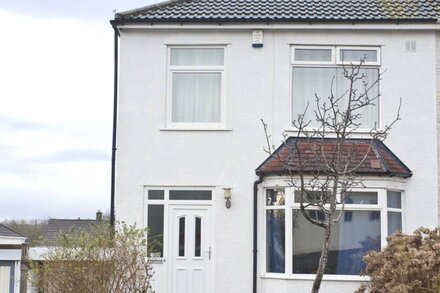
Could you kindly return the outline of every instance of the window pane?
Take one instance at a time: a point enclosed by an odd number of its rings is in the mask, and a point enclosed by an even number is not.
[[[379,101],[378,97],[379,93],[379,84],[377,83],[379,76],[379,69],[366,68],[360,68],[358,77],[364,76],[365,77],[353,83],[353,91],[352,100],[357,98],[365,93],[364,82],[368,89],[368,95],[369,99],[373,99],[372,104],[353,111],[354,114],[359,114],[360,116],[357,122],[361,124],[361,128],[372,128],[379,123],[378,117]],[[346,109],[349,98],[350,80],[344,77],[344,69],[338,68],[336,93],[338,97],[343,96],[340,103],[341,109]],[[347,74],[351,76],[352,71],[348,68]],[[364,102],[366,100],[361,98]]]
[[[153,200],[163,200],[164,198],[164,190],[148,190],[148,199]]]
[[[171,48],[171,65],[224,65],[224,50],[221,48]]]
[[[283,206],[285,203],[285,193],[284,188],[280,189],[267,189],[266,192],[266,202],[267,206]]]
[[[304,120],[307,122],[311,120],[310,127],[317,127],[321,125],[316,120],[314,110],[316,110],[316,96],[321,99],[321,106],[325,101],[328,105],[328,98],[332,92],[332,80],[333,82],[333,95],[338,98],[342,97],[338,105],[342,113],[346,109],[349,98],[350,81],[345,77],[343,68],[319,68],[313,67],[309,68],[301,67],[293,67],[293,85],[292,120],[297,120],[299,114],[303,114],[307,106],[307,111]],[[354,111],[355,114],[359,114],[359,118],[357,122],[361,123],[361,128],[371,128],[378,124],[378,106],[379,84],[376,83],[379,77],[379,70],[375,68],[363,68],[359,70],[359,77],[363,75],[365,77],[353,83],[353,92],[357,96],[351,96],[355,98],[365,93],[364,86],[364,81],[368,89],[368,97],[373,100],[372,105],[362,107]],[[346,73],[351,75],[351,72]]]
[[[148,243],[148,253],[149,255],[153,254],[157,256],[163,257],[163,244],[164,222],[164,205],[148,205],[148,226],[149,230]]]
[[[402,231],[402,214],[399,212],[388,212],[388,236],[389,236],[393,234],[397,232],[395,231]]]
[[[304,198],[304,203],[310,203],[319,201],[323,200],[327,197],[331,197],[329,193],[323,193],[319,191],[305,191]],[[295,190],[294,195],[294,199],[295,203],[300,203],[301,199],[301,191],[299,190]]]
[[[400,208],[402,207],[401,202],[401,192],[389,191],[387,191],[387,206],[390,208]]]
[[[183,218],[179,218],[179,235],[178,252],[178,256],[182,256],[181,257],[185,256],[185,217],[181,217]]]
[[[170,200],[211,200],[212,198],[212,191],[208,190],[172,190],[169,192]]]
[[[303,114],[308,104],[307,111],[305,117],[305,121],[311,121],[309,126],[314,127],[320,125],[316,121],[314,111],[316,108],[315,94],[316,95],[325,101],[330,95],[331,91],[332,80],[336,77],[337,72],[335,68],[313,68],[293,67],[293,96],[292,111],[293,115],[292,120],[297,120],[299,114]]]
[[[200,257],[201,255],[201,218],[197,217],[195,217],[195,255],[196,257]]]
[[[347,204],[377,204],[378,202],[377,197],[377,193],[375,192],[349,192],[346,197],[345,202]]]
[[[221,122],[221,73],[173,73],[172,84],[172,122]]]
[[[332,50],[330,49],[305,49],[295,48],[295,61],[332,61]]]
[[[380,251],[381,243],[380,221],[369,221],[369,211],[350,211],[351,215],[348,221],[340,221],[334,224],[333,233],[330,248],[329,257],[325,274],[354,275],[359,275],[365,267],[363,260],[363,256],[370,250]],[[298,274],[315,274],[317,270],[323,241],[323,229],[313,224],[306,220],[300,211],[294,209],[293,214],[293,273]]]
[[[285,214],[284,210],[271,210],[267,211],[266,218],[266,268],[267,272],[278,273],[284,273],[285,271]]]
[[[364,60],[364,62],[377,62],[377,51],[375,50],[361,50],[345,49],[341,49],[340,52],[340,57],[341,61],[348,62],[360,62],[360,60]]]

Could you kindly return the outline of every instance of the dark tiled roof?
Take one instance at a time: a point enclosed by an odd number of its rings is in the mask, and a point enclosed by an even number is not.
[[[239,21],[247,20],[258,21],[436,21],[440,0],[172,0],[117,14],[116,19],[120,21],[137,21],[141,22],[160,21]]]
[[[25,236],[13,230],[2,224],[0,224],[0,236],[13,237],[25,237]]]
[[[92,225],[96,225],[103,221],[98,220],[82,219],[50,219],[46,229],[42,238],[47,241],[55,241],[57,238],[57,234],[62,233],[68,235],[74,235],[80,233],[81,231],[90,232]]]
[[[307,173],[316,172],[322,170],[324,155],[329,162],[335,148],[335,139],[317,139],[295,138],[290,138],[284,143],[256,169],[257,175],[282,174],[289,173],[296,174],[300,171],[300,166],[298,153],[295,147],[295,143],[297,142],[302,155],[303,171]],[[344,154],[349,154],[352,159],[349,165],[353,167],[362,163],[360,167],[356,173],[360,175],[387,176],[394,176],[406,178],[412,176],[412,174],[408,167],[397,158],[390,149],[387,148],[383,142],[377,140],[363,139],[353,139],[346,142],[344,149]],[[324,153],[323,157],[320,151],[323,145]],[[366,161],[362,161],[366,153],[367,155]],[[369,151],[370,143],[372,147]]]

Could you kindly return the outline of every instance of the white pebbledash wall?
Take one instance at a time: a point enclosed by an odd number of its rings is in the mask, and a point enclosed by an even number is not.
[[[415,173],[406,183],[405,212],[406,231],[410,232],[420,226],[435,227],[438,223],[438,174],[436,84],[436,32],[426,30],[394,30],[312,29],[264,29],[264,48],[251,48],[251,29],[232,29],[218,25],[216,29],[169,29],[146,26],[142,28],[122,28],[120,40],[120,76],[117,159],[116,220],[144,225],[144,186],[152,185],[199,186],[217,186],[218,190],[213,199],[215,228],[214,251],[215,293],[240,293],[252,291],[252,218],[253,182],[257,179],[254,170],[267,156],[262,150],[266,140],[259,119],[264,119],[270,126],[274,144],[279,145],[282,132],[290,127],[291,115],[290,44],[318,45],[373,45],[382,47],[382,68],[387,70],[381,83],[380,120],[386,123],[395,118],[400,96],[402,100],[401,120],[395,127],[385,144]],[[167,45],[183,45],[226,44],[226,131],[170,131],[166,129]],[[309,292],[311,280],[291,280],[259,278],[259,292]],[[360,285],[358,281],[323,281],[322,292],[351,292]],[[222,187],[232,187],[232,209],[225,209]],[[405,40],[416,40],[417,53],[405,53]],[[259,241],[260,266],[264,249]],[[166,278],[162,272],[158,272],[157,278]]]

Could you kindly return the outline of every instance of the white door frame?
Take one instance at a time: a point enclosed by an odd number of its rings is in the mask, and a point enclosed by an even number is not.
[[[172,268],[169,260],[171,259],[171,244],[170,225],[169,221],[171,208],[177,206],[191,208],[203,207],[203,206],[211,208],[210,214],[211,242],[211,258],[209,272],[209,283],[213,291],[215,287],[215,261],[216,257],[215,232],[215,199],[221,191],[219,187],[203,185],[194,186],[160,185],[144,185],[144,226],[147,227],[148,223],[148,204],[160,204],[164,205],[164,221],[163,244],[163,257],[161,260],[163,266],[165,266],[164,271],[166,275],[162,289],[164,290],[156,293],[167,293],[171,292],[171,276]],[[208,190],[212,191],[212,200],[169,200],[169,190]],[[157,189],[164,190],[164,200],[148,200],[148,190],[159,190]]]
[[[168,226],[167,228],[169,237],[166,245],[167,249],[167,284],[168,282],[167,293],[173,292],[174,281],[173,276],[175,263],[172,249],[175,249],[174,236],[171,232],[175,229],[171,226],[176,225],[172,220],[174,217],[174,211],[190,211],[197,215],[197,210],[206,211],[206,216],[208,220],[209,227],[204,229],[202,225],[202,232],[207,230],[210,234],[208,243],[202,243],[201,248],[201,253],[206,256],[208,247],[211,247],[210,255],[208,259],[207,272],[207,283],[208,289],[206,293],[209,293],[213,291],[213,272],[214,250],[213,243],[214,245],[213,220],[213,209],[211,204],[184,204],[174,203],[168,205]],[[187,234],[189,221],[185,223],[185,232]],[[189,250],[188,243],[185,243],[185,249]],[[192,253],[188,251],[189,255]]]

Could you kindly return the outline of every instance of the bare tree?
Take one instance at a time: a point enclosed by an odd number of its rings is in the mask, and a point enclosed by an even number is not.
[[[362,126],[362,110],[371,107],[375,107],[380,96],[377,88],[383,72],[378,74],[377,78],[372,82],[368,82],[362,66],[365,62],[365,57],[357,64],[343,65],[342,70],[342,76],[348,86],[337,96],[334,89],[335,77],[332,79],[329,97],[321,97],[315,94],[315,105],[312,119],[306,119],[310,104],[292,123],[297,132],[297,138],[293,144],[287,144],[288,135],[284,134],[283,144],[288,150],[289,154],[295,154],[297,160],[291,160],[292,155],[283,156],[275,152],[275,147],[271,142],[271,136],[268,132],[268,126],[262,119],[267,145],[263,150],[282,162],[286,167],[290,176],[289,184],[300,191],[300,209],[302,214],[309,222],[322,228],[324,236],[317,270],[311,293],[319,292],[320,287],[329,256],[333,225],[339,221],[344,212],[345,202],[348,198],[351,189],[357,187],[364,187],[361,176],[358,174],[372,151],[372,145],[376,140],[384,141],[393,126],[400,118],[400,103],[396,118],[387,125],[380,129],[375,124],[369,132],[368,137],[370,138],[368,147],[360,147],[352,141],[352,137]],[[311,209],[318,210],[324,217],[314,217],[309,214]]]
[[[89,292],[104,293],[110,292],[121,293],[142,293],[151,292],[152,267],[147,255],[147,230],[121,224],[114,233],[109,225],[105,222],[92,228],[90,232],[73,233],[70,235],[60,234],[57,241],[49,243],[50,247],[43,255],[44,262],[31,262],[33,280],[32,281],[37,288],[46,292],[85,293]]]

